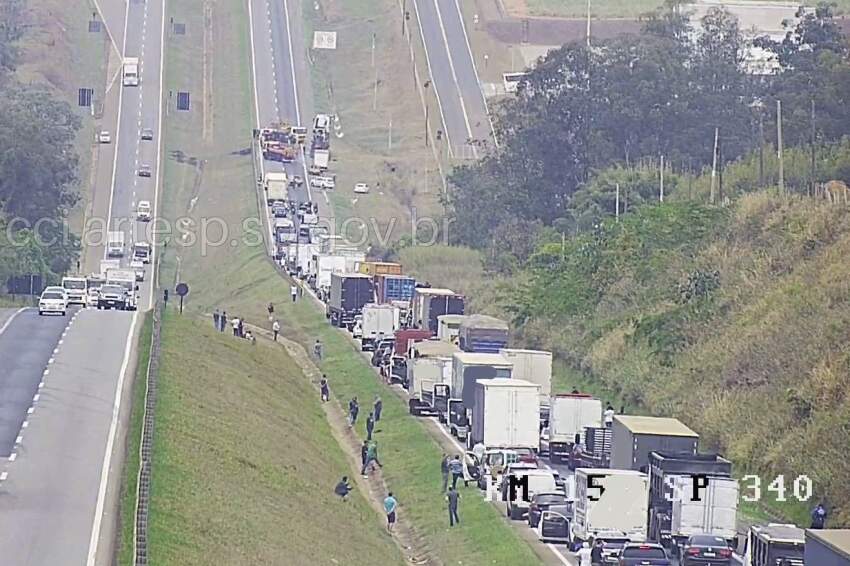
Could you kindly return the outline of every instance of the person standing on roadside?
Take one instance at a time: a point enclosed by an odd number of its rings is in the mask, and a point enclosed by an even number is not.
[[[280,326],[279,322],[276,320],[272,323],[273,338],[275,342],[277,341],[280,330]]]
[[[576,553],[580,561],[580,566],[592,566],[592,551],[588,542],[583,542],[581,549]]]
[[[238,316],[234,316],[234,317],[231,321],[231,323],[233,331],[233,336],[235,337],[239,337],[239,329],[241,322]]]
[[[445,453],[443,453],[441,461],[442,486],[441,493],[445,493],[447,488],[448,483],[449,471],[449,456]]]
[[[365,472],[368,461],[368,450],[369,446],[367,440],[364,440],[361,446],[361,474],[362,476]]]
[[[452,486],[449,490],[446,496],[446,499],[448,503],[448,507],[450,522],[450,527],[452,527],[456,524],[459,524],[458,507],[458,502],[460,495]]]
[[[374,420],[376,424],[381,418],[382,406],[382,401],[379,395],[376,395],[373,406]]]
[[[367,434],[367,440],[371,440],[374,428],[375,421],[372,412],[367,417],[365,425]]]
[[[613,407],[609,402],[606,407],[604,414],[604,425],[608,428],[612,427],[613,423],[613,419],[615,415],[615,411]]]
[[[387,531],[392,534],[393,527],[396,521],[396,510],[398,505],[397,501],[393,496],[392,492],[389,492],[387,496],[384,501],[384,507],[387,517]]]
[[[449,469],[452,475],[452,489],[456,489],[457,481],[463,477],[463,465],[460,459],[460,455],[455,455],[453,459],[449,462]]]
[[[216,330],[219,330],[220,327],[221,317],[220,313],[218,308],[216,308],[213,314],[214,325]]]
[[[291,285],[291,290],[290,288],[292,302],[295,303],[297,299],[297,297],[298,289],[296,285]]]
[[[313,347],[313,352],[315,357],[320,361],[322,360],[322,351],[323,349],[321,341],[317,338],[316,340]]]
[[[320,381],[321,401],[325,402],[329,401],[329,384],[326,375],[323,375]]]
[[[270,302],[267,307],[268,314],[269,316],[269,320],[273,320],[274,310],[274,306],[272,302]]]
[[[353,427],[356,423],[357,418],[359,411],[359,406],[358,401],[356,396],[350,400],[349,405],[349,419],[350,427]]]
[[[223,311],[220,318],[220,326],[216,329],[223,333],[224,331],[228,321],[227,315],[226,311]]]

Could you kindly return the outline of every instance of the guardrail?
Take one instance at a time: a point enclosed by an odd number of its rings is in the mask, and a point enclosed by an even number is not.
[[[139,566],[144,566],[148,564],[148,529],[154,425],[155,408],[157,397],[157,388],[161,341],[161,322],[163,310],[163,304],[158,298],[152,311],[153,317],[152,334],[146,379],[145,399],[140,447],[140,462],[137,481],[136,504],[134,526],[134,565]]]

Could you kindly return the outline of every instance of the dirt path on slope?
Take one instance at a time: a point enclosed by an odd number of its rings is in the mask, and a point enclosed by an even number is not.
[[[380,516],[384,518],[383,500],[389,490],[383,478],[380,468],[370,473],[369,478],[363,478],[360,472],[361,461],[360,452],[361,441],[349,426],[344,412],[336,401],[321,404],[335,439],[346,455],[352,471],[349,475],[362,493],[367,494],[367,499]],[[410,521],[405,518],[404,506],[400,503],[392,538],[401,551],[408,563],[420,565],[444,566],[438,556],[431,551],[428,541],[416,533]],[[310,380],[316,390],[317,398],[319,394],[319,383],[322,374],[302,346],[293,341],[278,335],[278,341]],[[272,337],[271,331],[251,324],[247,325],[256,336],[261,336],[271,341]]]

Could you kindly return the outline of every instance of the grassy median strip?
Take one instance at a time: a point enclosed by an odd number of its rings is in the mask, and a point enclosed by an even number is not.
[[[133,383],[132,408],[128,431],[120,501],[120,526],[118,546],[118,564],[131,566],[134,562],[133,543],[138,479],[140,460],[140,446],[145,405],[146,384],[152,336],[153,320],[152,310],[141,315],[143,319],[137,348],[138,356],[135,379]]]
[[[155,439],[150,532],[150,555],[153,563],[188,565],[227,564],[398,564],[404,561],[384,530],[382,520],[356,490],[348,502],[342,502],[332,491],[341,475],[351,475],[348,462],[332,435],[314,389],[282,347],[261,340],[254,344],[214,330],[212,324],[194,317],[178,315],[172,305],[164,318]]]

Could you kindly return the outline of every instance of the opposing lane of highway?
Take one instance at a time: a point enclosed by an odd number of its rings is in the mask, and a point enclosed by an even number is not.
[[[80,566],[86,564],[89,554],[90,538],[100,483],[104,447],[108,442],[117,379],[124,368],[125,348],[132,313],[83,310],[77,314],[55,356],[32,414],[28,416],[28,426],[22,431],[23,443],[16,449],[18,457],[9,467],[8,477],[0,486],[0,555],[4,566]],[[54,322],[39,320],[49,330],[62,323],[57,317]],[[26,316],[20,323],[31,323]],[[0,349],[4,341],[6,335],[0,338]],[[27,406],[33,402],[30,395]]]

